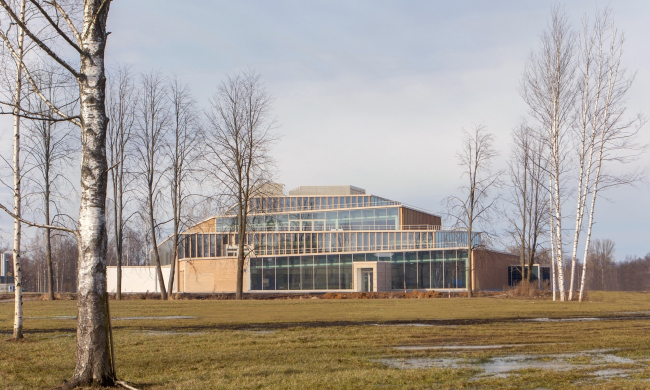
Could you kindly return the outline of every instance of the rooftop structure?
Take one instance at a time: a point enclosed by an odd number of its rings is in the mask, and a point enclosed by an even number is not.
[[[342,185],[340,186],[300,186],[296,188],[289,191],[289,196],[298,196],[321,195],[362,195],[366,193],[364,189],[349,185]]]

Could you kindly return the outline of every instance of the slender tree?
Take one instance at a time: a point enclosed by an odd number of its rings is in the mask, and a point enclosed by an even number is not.
[[[60,214],[56,211],[52,214],[51,205],[57,206],[55,200],[62,199],[61,190],[71,184],[63,173],[70,169],[75,149],[73,130],[68,123],[50,120],[56,115],[38,96],[32,96],[30,111],[43,113],[45,117],[40,120],[32,120],[26,122],[27,131],[25,148],[29,156],[28,161],[33,166],[31,170],[34,174],[29,178],[42,200],[45,225],[56,225]],[[35,75],[40,90],[56,107],[68,104],[76,98],[66,99],[67,95],[74,81],[69,78],[67,74],[58,74],[53,66],[47,66]],[[48,227],[45,230],[47,296],[49,300],[54,300],[54,274],[52,264],[52,229]]]
[[[211,109],[207,114],[206,143],[207,154],[205,159],[210,171],[214,172],[214,177],[221,185],[225,194],[234,205],[237,216],[237,233],[238,239],[236,293],[236,299],[243,299],[243,277],[246,255],[245,251],[248,216],[251,198],[262,193],[265,184],[270,182],[272,175],[273,161],[269,153],[270,146],[278,139],[273,133],[273,121],[271,117],[271,107],[272,99],[264,87],[258,74],[251,70],[226,78],[217,88],[210,101]]]
[[[510,233],[518,242],[522,267],[522,281],[525,277],[530,283],[531,272],[537,256],[542,247],[543,240],[547,233],[549,211],[545,184],[547,168],[544,147],[543,143],[537,138],[535,132],[525,123],[523,123],[513,131],[512,138],[511,157],[508,163],[509,189],[509,195],[507,199],[511,212],[504,213],[513,229]],[[527,267],[528,273],[523,273]]]
[[[626,114],[627,108],[626,97],[635,77],[628,77],[622,63],[624,35],[616,29],[609,8],[596,15],[592,30],[592,38],[588,38],[598,49],[593,51],[583,50],[584,56],[594,55],[593,61],[597,64],[592,83],[590,78],[582,84],[584,94],[591,94],[589,101],[589,109],[590,127],[593,134],[590,151],[593,155],[594,164],[587,167],[594,172],[587,176],[586,184],[591,190],[588,208],[588,219],[579,300],[583,300],[587,269],[587,255],[592,233],[596,202],[600,192],[611,187],[634,184],[645,176],[643,171],[634,171],[617,174],[608,169],[614,164],[626,164],[635,160],[646,147],[639,144],[637,135],[645,120],[640,115],[629,118]]]
[[[20,219],[22,215],[21,208],[22,197],[21,194],[20,137],[21,114],[22,70],[21,64],[24,58],[24,43],[25,32],[21,25],[25,23],[25,12],[26,4],[25,0],[21,0],[20,5],[20,13],[18,18],[21,23],[17,23],[18,34],[18,41],[15,55],[16,69],[15,89],[13,103],[14,134],[13,157],[14,197],[14,213],[16,217],[14,220],[14,237],[13,256],[14,272],[15,294],[15,304],[13,338],[18,339],[23,338],[22,291],[22,274],[20,257],[21,245],[21,223]],[[7,39],[5,43],[10,44]]]
[[[161,266],[157,238],[157,234],[160,224],[156,219],[156,214],[158,210],[158,205],[162,192],[165,162],[165,149],[168,145],[167,134],[169,130],[170,120],[167,88],[161,75],[157,73],[152,73],[142,76],[140,87],[140,95],[138,104],[137,123],[133,134],[136,153],[138,160],[138,174],[144,182],[144,192],[145,214],[149,232],[149,239],[151,246],[151,254],[156,268],[162,299],[167,300],[167,292]]]
[[[170,183],[173,217],[172,250],[173,250],[168,284],[170,300],[173,292],[176,269],[176,264],[178,260],[179,236],[180,229],[183,225],[183,208],[186,198],[191,195],[188,191],[188,182],[191,178],[192,173],[197,170],[197,161],[202,155],[200,141],[203,135],[198,122],[195,104],[188,86],[182,83],[175,77],[169,81],[169,89],[171,112],[171,127],[172,125],[170,148],[171,178]]]
[[[113,196],[113,212],[114,240],[117,274],[116,299],[121,300],[122,264],[125,221],[124,212],[126,206],[125,191],[126,170],[125,166],[129,151],[128,147],[131,139],[131,134],[135,119],[136,95],[134,82],[129,67],[119,66],[111,73],[112,79],[108,86],[107,107],[109,122],[107,129],[108,155],[108,161],[110,168],[111,181]]]
[[[540,40],[541,46],[538,52],[532,54],[526,66],[522,82],[522,95],[529,107],[531,116],[536,120],[541,129],[540,138],[544,140],[548,153],[548,172],[551,179],[549,191],[552,198],[550,204],[552,208],[552,231],[555,235],[554,240],[554,260],[557,265],[558,286],[561,300],[566,300],[564,273],[563,268],[562,205],[566,196],[562,188],[565,168],[567,133],[572,117],[575,99],[574,76],[575,72],[574,49],[574,35],[570,28],[567,16],[561,7],[554,7],[547,32],[543,33]]]
[[[501,185],[502,171],[493,171],[492,164],[498,154],[494,147],[494,137],[485,126],[480,125],[474,127],[470,132],[463,129],[462,146],[457,154],[458,164],[462,169],[462,176],[466,181],[458,190],[459,194],[451,196],[446,199],[448,213],[454,220],[454,225],[460,227],[467,232],[468,263],[467,272],[467,283],[468,297],[472,297],[473,288],[472,277],[474,269],[473,251],[479,244],[476,233],[484,223],[489,221],[489,215],[495,205],[496,197],[491,193]]]

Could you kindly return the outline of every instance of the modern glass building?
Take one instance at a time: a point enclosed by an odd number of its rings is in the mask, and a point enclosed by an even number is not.
[[[468,259],[467,232],[443,228],[439,216],[426,211],[377,196],[365,194],[364,190],[352,186],[298,187],[286,194],[252,198],[245,241],[247,256],[245,274],[246,290],[252,292],[323,291],[386,291],[467,289]],[[212,217],[184,232],[178,252],[178,290],[189,292],[234,291],[236,254],[239,241],[236,213],[231,210],[232,214]],[[169,240],[161,245],[161,253],[164,260],[172,261]],[[473,244],[480,245],[481,235],[477,233],[473,238]]]

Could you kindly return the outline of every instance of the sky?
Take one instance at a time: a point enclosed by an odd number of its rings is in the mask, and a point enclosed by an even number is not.
[[[444,214],[443,199],[456,191],[461,182],[461,171],[454,156],[460,145],[460,130],[483,124],[495,135],[500,157],[495,167],[504,168],[508,157],[510,132],[527,115],[527,107],[518,93],[526,59],[539,45],[539,35],[545,30],[553,2],[545,1],[210,1],[129,0],[112,2],[108,23],[110,34],[106,54],[107,64],[126,63],[136,71],[156,70],[176,75],[190,85],[197,100],[204,106],[223,77],[251,68],[259,71],[268,91],[274,96],[273,111],[282,138],[272,151],[278,163],[277,180],[288,190],[301,185],[356,185],[370,193]],[[650,194],[650,187],[643,185],[609,190],[597,205],[593,238],[611,238],[617,243],[616,257],[643,256],[650,251],[650,211],[645,205]],[[618,1],[611,4],[618,27],[626,33],[624,65],[637,75],[628,100],[629,112],[650,114],[650,48],[646,41],[650,34],[650,1]],[[564,6],[576,29],[584,15],[592,15],[606,3],[592,1],[572,1]],[[643,127],[641,141],[650,145],[650,126]],[[636,162],[637,166],[650,166],[648,153]],[[6,146],[10,131],[3,131]]]

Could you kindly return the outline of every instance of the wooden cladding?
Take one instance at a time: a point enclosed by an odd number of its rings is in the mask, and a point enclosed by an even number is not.
[[[415,210],[405,207],[400,207],[400,216],[401,226],[424,225],[437,226],[441,226],[441,217],[429,214]]]

